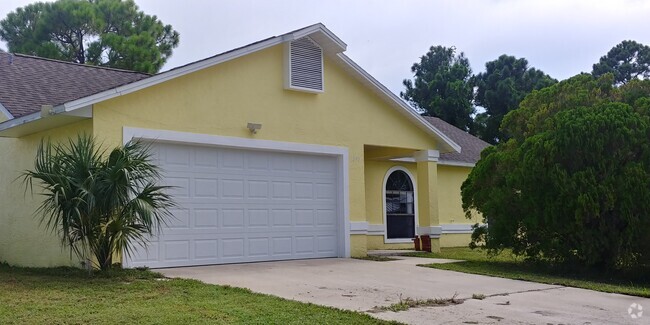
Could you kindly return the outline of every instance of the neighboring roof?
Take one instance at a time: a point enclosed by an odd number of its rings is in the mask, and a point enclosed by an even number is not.
[[[0,105],[15,118],[41,111],[41,105],[50,105],[55,106],[113,88],[149,77],[150,75],[136,72],[78,64],[18,54],[0,52]]]
[[[322,47],[325,53],[348,72],[372,90],[404,116],[420,128],[436,139],[439,145],[438,149],[441,153],[450,152],[460,152],[461,148],[444,133],[426,121],[410,106],[364,70],[342,52],[346,50],[347,45],[322,24],[318,23],[282,35],[273,37],[257,42],[170,70],[155,75],[148,78],[145,76],[137,80],[111,86],[106,86],[103,90],[90,93],[86,95],[61,101],[57,104],[49,103],[44,103],[55,106],[49,115],[70,114],[75,110],[86,109],[96,103],[137,91],[166,81],[259,51],[274,46],[308,36]],[[39,111],[23,116],[19,115],[7,121],[0,123],[0,135],[11,128],[14,134],[20,134],[23,129],[27,132],[32,132],[34,128],[41,128],[35,123],[43,119]],[[43,87],[51,89],[57,84],[42,82]],[[37,89],[32,89],[22,94],[31,93]],[[85,69],[91,69],[90,67],[81,66]],[[0,98],[0,104],[3,104],[2,98]],[[106,69],[110,71],[120,71],[116,70]],[[0,91],[3,87],[0,83]],[[69,64],[75,66],[80,66],[75,64]]]
[[[440,163],[450,162],[464,164],[475,164],[480,158],[481,151],[490,145],[490,144],[436,117],[424,116],[424,119],[435,127],[443,132],[447,135],[457,144],[462,148],[461,153],[441,153],[440,158]]]

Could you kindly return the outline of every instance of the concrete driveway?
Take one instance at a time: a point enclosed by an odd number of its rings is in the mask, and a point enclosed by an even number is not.
[[[377,306],[388,306],[406,298],[421,299],[458,297],[465,300],[462,304],[439,307],[412,308],[407,311],[370,313],[374,317],[414,324],[650,324],[650,312],[634,320],[628,313],[628,307],[635,302],[650,311],[650,299],[571,288],[425,268],[416,265],[441,261],[430,259],[401,257],[398,261],[380,262],[350,259],[320,259],[162,269],[158,270],[167,276],[196,279],[207,283],[248,288],[253,291],[305,302],[351,310],[366,312]],[[482,300],[471,299],[473,294],[481,294],[488,297]]]

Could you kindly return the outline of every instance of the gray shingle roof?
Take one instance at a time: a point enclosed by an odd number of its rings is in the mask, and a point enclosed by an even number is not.
[[[0,52],[0,103],[16,118],[40,111],[42,105],[58,105],[149,77],[150,75],[137,72],[92,66],[47,59],[18,54]]]
[[[0,51],[0,103],[16,118],[40,111],[42,105],[58,105],[137,81],[149,77],[150,75],[138,72],[85,65],[48,59],[18,54],[12,54]],[[430,123],[449,137],[462,148],[461,153],[442,153],[439,160],[443,161],[474,164],[479,160],[481,151],[489,144],[435,117],[423,117]]]
[[[441,154],[440,159],[442,161],[475,164],[480,158],[480,152],[490,145],[488,143],[454,126],[436,117],[432,117],[424,116],[425,120],[444,133],[453,141],[461,147],[461,153],[445,153]]]

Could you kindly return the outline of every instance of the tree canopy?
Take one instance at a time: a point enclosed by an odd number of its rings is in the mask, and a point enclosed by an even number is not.
[[[462,187],[463,207],[469,217],[474,210],[479,211],[490,228],[483,226],[475,228],[472,243],[496,251],[510,247],[515,254],[535,259],[543,258],[562,263],[573,263],[584,266],[617,269],[650,262],[650,191],[645,190],[650,182],[650,81],[632,81],[618,88],[613,85],[613,76],[608,74],[596,79],[590,75],[582,74],[531,94],[522,101],[519,109],[511,112],[504,119],[502,127],[512,138],[484,151],[481,158]]]
[[[475,76],[473,80],[476,87],[475,104],[485,108],[485,112],[479,114],[475,120],[480,123],[476,125],[477,135],[483,140],[492,144],[502,141],[508,137],[500,129],[501,121],[507,113],[517,108],[525,96],[531,92],[552,85],[557,81],[538,69],[529,67],[527,59],[505,55],[501,55],[498,59],[485,63],[486,71]]]
[[[420,58],[420,62],[413,64],[411,70],[414,74],[414,81],[407,79],[402,82],[407,89],[399,95],[422,111],[424,115],[437,117],[463,130],[470,130],[472,123],[472,116],[474,109],[472,102],[473,98],[473,89],[469,82],[472,74],[469,62],[462,52],[457,55],[455,47],[432,46],[426,54]]]
[[[6,42],[9,52],[20,53],[73,62],[152,73],[159,71],[171,55],[173,49],[179,44],[179,34],[169,25],[164,25],[156,16],[148,15],[141,11],[132,0],[59,0],[51,3],[37,2],[18,9],[8,14],[6,18],[0,21],[0,39]]]
[[[594,64],[592,74],[597,77],[601,76],[607,73],[613,73],[615,84],[624,84],[632,80],[641,78],[646,79],[650,78],[650,47],[632,40],[626,40],[612,48],[605,56],[601,57],[598,63]]]

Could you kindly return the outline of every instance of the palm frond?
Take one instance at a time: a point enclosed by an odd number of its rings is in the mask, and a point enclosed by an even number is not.
[[[173,199],[166,191],[169,187],[155,185],[161,176],[161,171],[153,162],[149,144],[133,141],[114,149],[107,155],[93,137],[82,134],[64,144],[53,144],[50,140],[42,141],[38,148],[33,170],[25,171],[21,177],[26,190],[33,192],[33,185],[38,182],[43,200],[36,212],[45,228],[58,234],[63,245],[68,247],[71,253],[83,259],[87,253],[93,253],[102,269],[109,266],[115,253],[122,252],[128,255],[132,253],[135,244],[146,245],[148,238],[160,229],[172,216],[170,209],[175,206]]]

